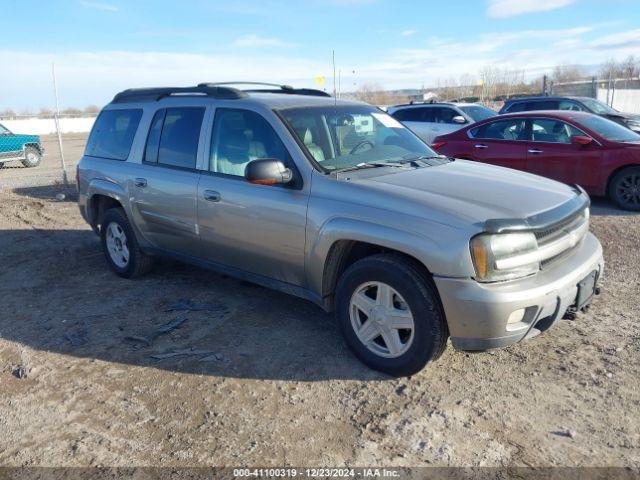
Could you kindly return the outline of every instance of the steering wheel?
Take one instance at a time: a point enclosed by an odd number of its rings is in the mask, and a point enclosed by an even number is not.
[[[368,140],[365,140],[360,142],[351,149],[350,154],[352,155],[356,153],[361,147],[368,144],[372,150],[375,146],[372,142]]]

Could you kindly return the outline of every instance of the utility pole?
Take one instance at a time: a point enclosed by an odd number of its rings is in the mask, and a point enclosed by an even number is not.
[[[59,150],[60,154],[61,164],[64,185],[68,187],[68,180],[64,156],[62,139],[59,118],[59,102],[55,70],[55,64],[56,63],[52,62],[52,74],[53,84],[55,103],[55,111],[54,116],[56,132],[57,132]]]
[[[335,55],[335,50],[332,50],[332,54],[333,72],[333,94],[334,98],[338,98],[336,96],[337,93],[336,88],[336,74]]]

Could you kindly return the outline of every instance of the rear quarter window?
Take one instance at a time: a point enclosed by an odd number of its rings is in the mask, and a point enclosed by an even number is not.
[[[142,114],[142,109],[118,109],[116,110],[103,110],[98,117],[93,127],[87,143],[85,155],[90,156],[123,161],[128,158],[136,131],[138,127]]]

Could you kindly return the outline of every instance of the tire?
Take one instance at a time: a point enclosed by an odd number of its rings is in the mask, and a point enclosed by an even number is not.
[[[640,167],[627,167],[618,172],[611,180],[609,188],[609,197],[617,206],[623,209],[633,211],[640,211]]]
[[[41,162],[42,156],[39,150],[35,147],[27,146],[24,151],[25,153],[25,159],[21,161],[24,166],[30,168],[38,166]]]
[[[336,288],[336,318],[348,345],[355,355],[370,368],[395,376],[410,376],[420,371],[427,363],[440,357],[446,346],[448,331],[437,291],[431,279],[411,260],[396,254],[378,254],[359,260],[348,268],[341,277]],[[412,328],[390,327],[389,318],[384,312],[402,313],[394,324],[407,326],[412,323]],[[360,335],[370,339],[366,345],[355,331],[360,328]],[[393,311],[386,307],[385,303],[392,305]],[[384,297],[391,300],[385,302]],[[361,329],[367,324],[367,329]]]
[[[100,233],[102,246],[107,262],[112,270],[118,275],[124,278],[135,278],[143,275],[152,269],[153,262],[153,258],[140,250],[137,240],[124,211],[120,208],[111,208],[105,213],[102,219]]]

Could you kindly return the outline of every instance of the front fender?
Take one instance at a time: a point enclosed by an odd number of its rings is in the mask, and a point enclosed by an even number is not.
[[[469,272],[471,266],[463,254],[470,256],[468,252],[468,239],[465,246],[466,252],[459,252],[461,246],[452,244],[446,233],[439,231],[440,235],[439,239],[429,237],[415,232],[402,230],[362,220],[338,217],[330,219],[320,228],[316,240],[312,243],[308,253],[308,276],[309,286],[312,291],[322,295],[322,289],[325,264],[331,248],[334,243],[341,240],[358,241],[365,242],[401,252],[418,260],[433,274],[442,274],[446,275],[453,271],[462,272]]]

